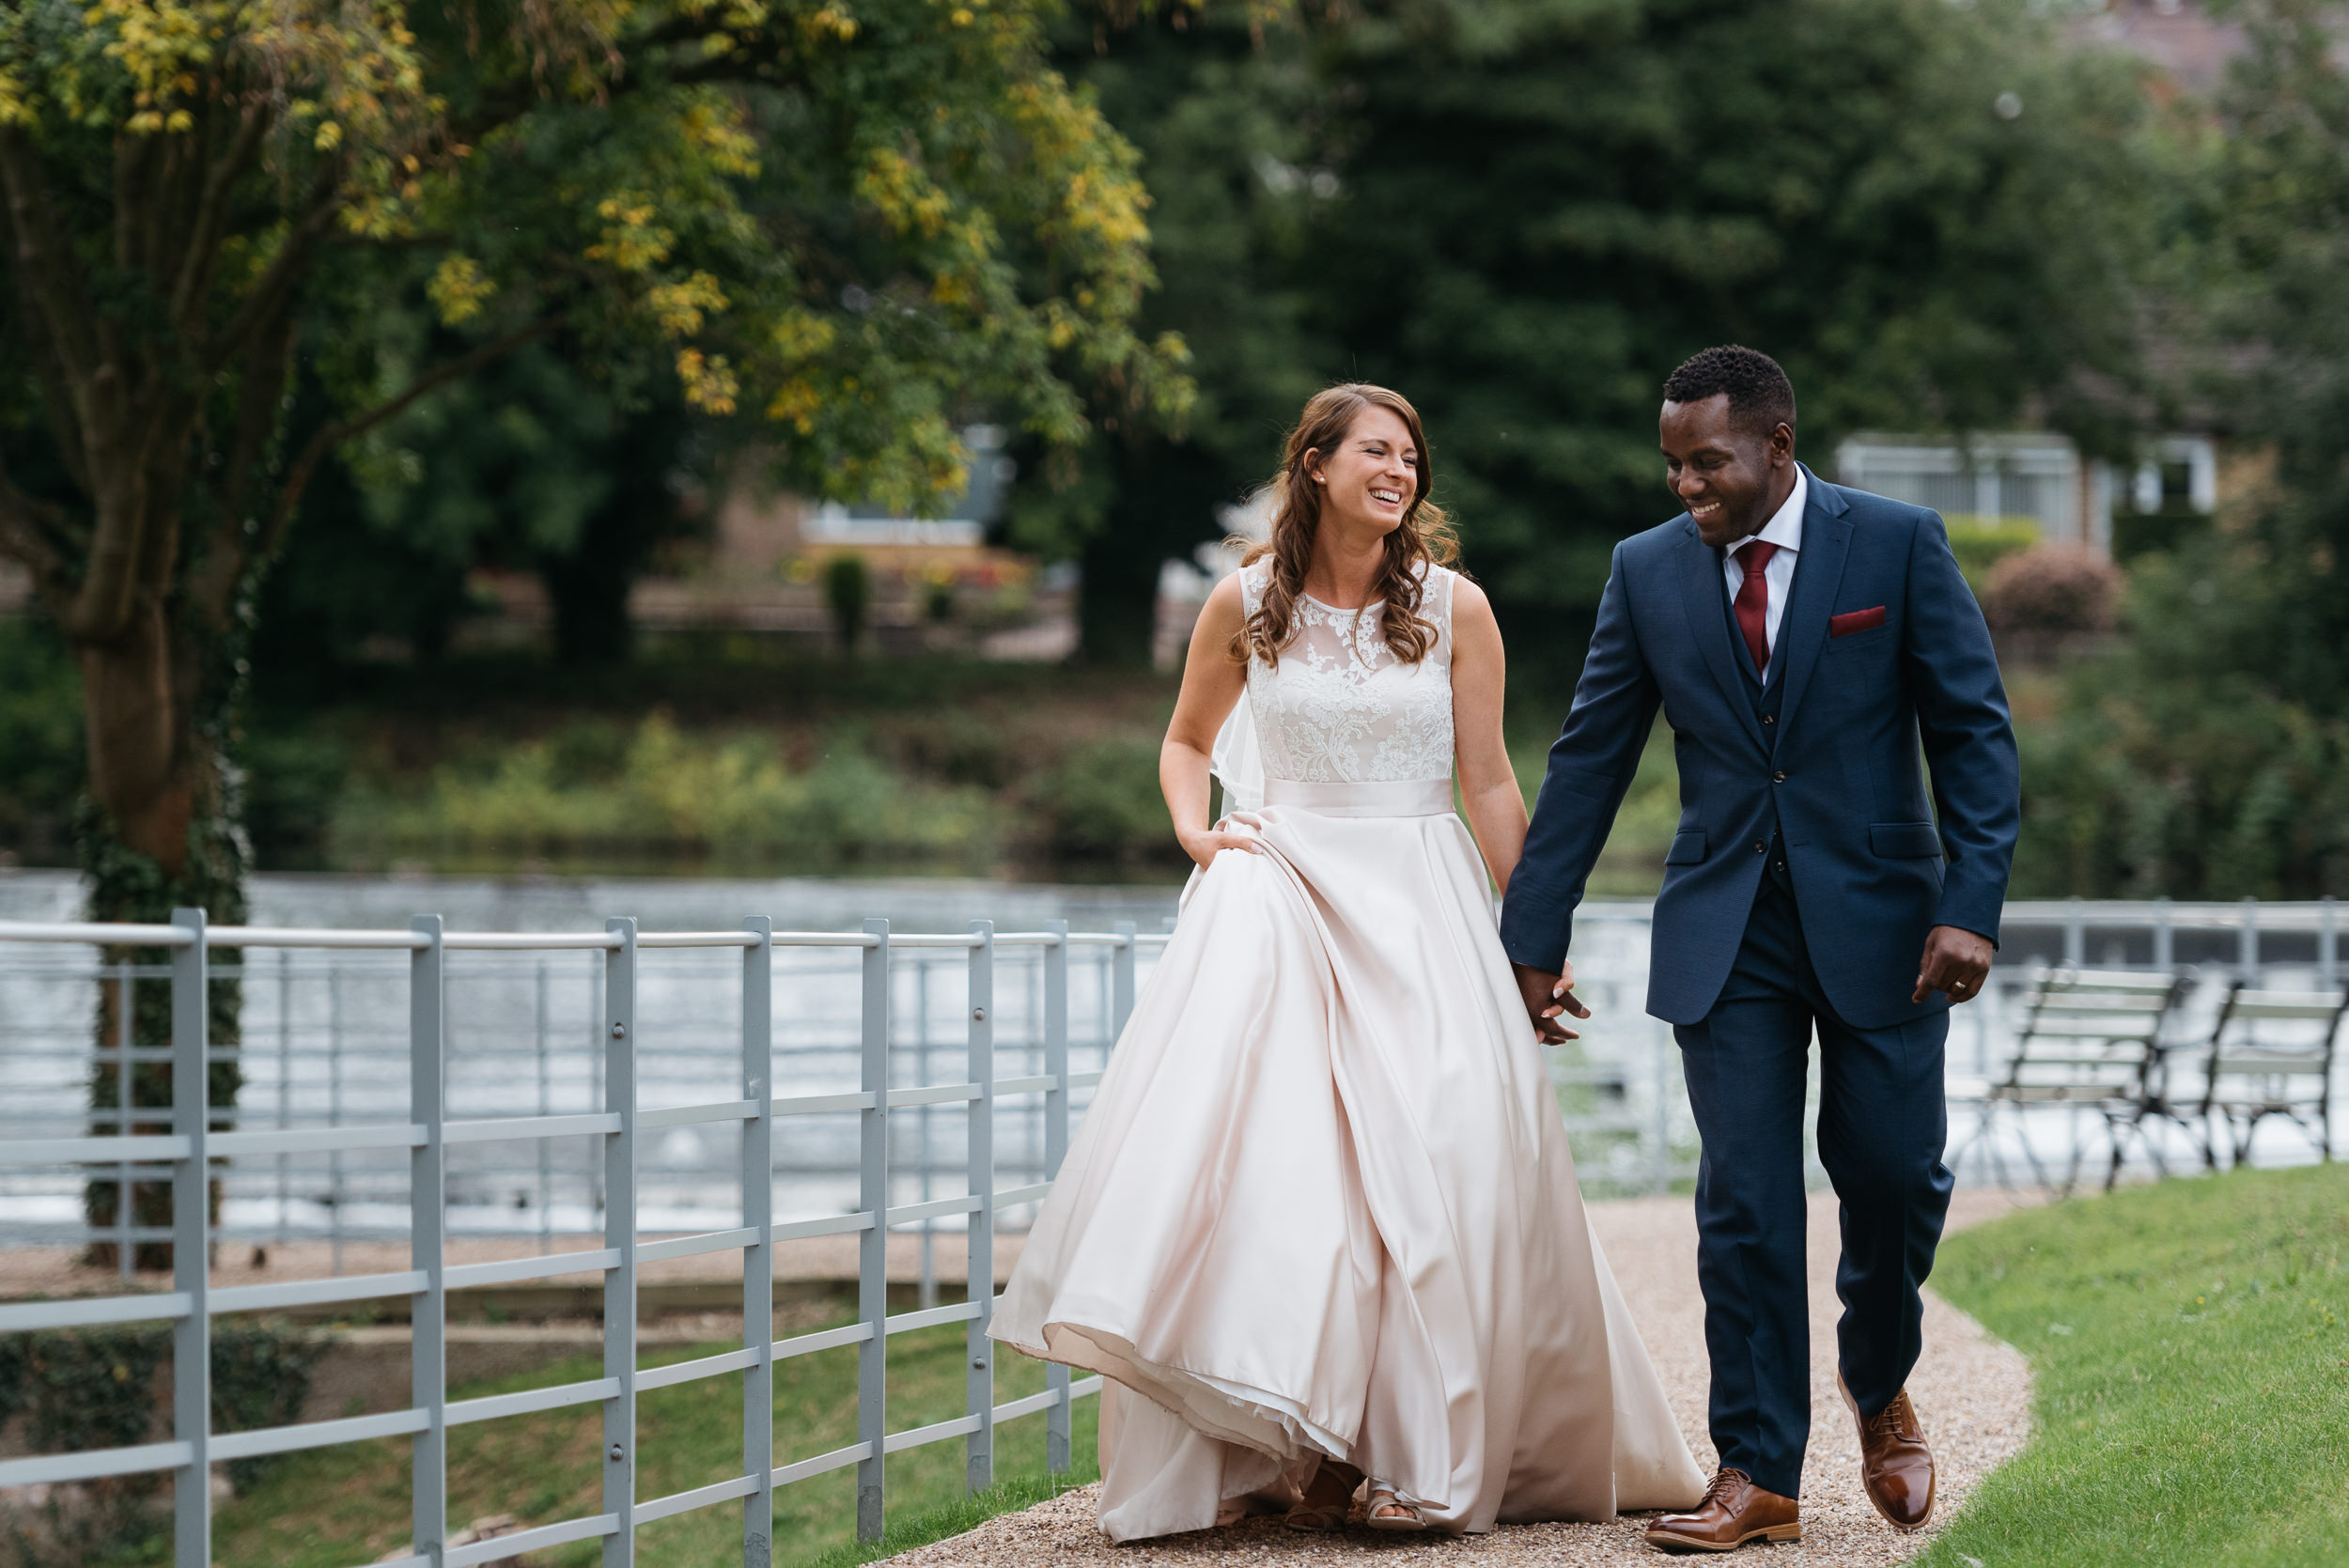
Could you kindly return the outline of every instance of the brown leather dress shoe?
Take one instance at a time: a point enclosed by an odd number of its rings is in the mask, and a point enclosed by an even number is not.
[[[1921,1424],[1905,1389],[1874,1419],[1861,1418],[1854,1397],[1839,1374],[1838,1390],[1854,1416],[1859,1436],[1863,1486],[1872,1503],[1887,1521],[1901,1530],[1919,1530],[1930,1523],[1937,1501],[1935,1465]]]
[[[1743,1471],[1725,1467],[1718,1471],[1699,1506],[1691,1513],[1661,1515],[1644,1534],[1648,1544],[1667,1552],[1730,1551],[1751,1541],[1792,1542],[1801,1538],[1797,1500],[1758,1488]]]

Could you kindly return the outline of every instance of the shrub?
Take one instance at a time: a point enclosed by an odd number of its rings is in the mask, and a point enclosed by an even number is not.
[[[1953,513],[1944,519],[1951,548],[1968,582],[1980,598],[1993,570],[2001,561],[2034,548],[2042,541],[2041,530],[2036,519]]]
[[[2073,632],[2110,630],[2123,578],[2112,562],[2092,550],[2077,545],[2046,544],[2004,558],[1991,571],[1982,595],[1986,617],[1994,630],[2022,632]]]
[[[839,647],[844,654],[852,654],[860,639],[870,603],[872,590],[871,572],[863,555],[845,553],[832,557],[822,567],[824,597],[832,618]]]
[[[1158,784],[1159,746],[1156,742],[1137,739],[1104,739],[1071,748],[1059,767],[1041,778],[1033,793],[1055,851],[1079,857],[1165,859],[1179,852]]]

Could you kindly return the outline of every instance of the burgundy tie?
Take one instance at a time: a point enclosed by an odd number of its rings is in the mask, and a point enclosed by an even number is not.
[[[1780,547],[1767,541],[1753,540],[1738,553],[1744,578],[1734,602],[1735,614],[1758,674],[1766,676],[1770,652],[1766,632],[1768,592],[1765,570]]]

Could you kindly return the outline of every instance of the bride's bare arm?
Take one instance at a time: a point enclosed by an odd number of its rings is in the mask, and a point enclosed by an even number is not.
[[[1504,893],[1521,857],[1528,826],[1527,808],[1506,752],[1502,722],[1505,678],[1505,656],[1501,633],[1486,596],[1473,583],[1462,578],[1454,583],[1452,677],[1457,770],[1465,813],[1495,886]]]
[[[1245,670],[1231,660],[1227,649],[1244,621],[1239,578],[1236,572],[1221,579],[1203,608],[1190,638],[1180,695],[1160,753],[1160,783],[1179,844],[1199,865],[1206,867],[1219,849],[1229,847],[1258,852],[1252,838],[1244,833],[1215,830],[1210,820],[1210,760],[1215,738],[1244,691]]]

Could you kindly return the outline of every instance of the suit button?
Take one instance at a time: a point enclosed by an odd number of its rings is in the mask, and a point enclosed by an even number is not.
[[[1775,714],[1766,714],[1763,718],[1762,722],[1766,725],[1770,725],[1775,723]]]
[[[1753,846],[1756,853],[1766,853],[1766,847],[1765,842],[1757,841]]]
[[[1774,782],[1782,783],[1786,782],[1787,776],[1783,771],[1774,772],[1772,776]]]

